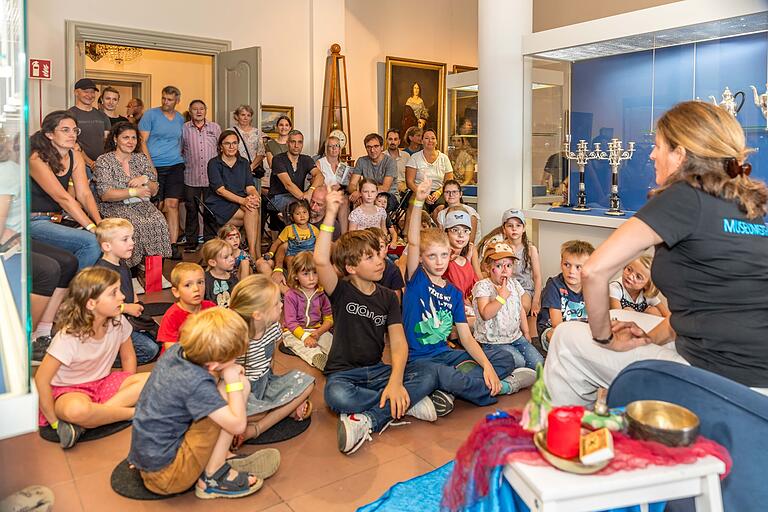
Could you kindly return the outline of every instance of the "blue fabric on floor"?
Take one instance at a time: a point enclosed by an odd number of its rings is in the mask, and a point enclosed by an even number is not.
[[[398,483],[393,486],[379,499],[358,509],[357,512],[409,512],[414,510],[414,504],[418,502],[418,511],[423,512],[441,512],[440,503],[442,496],[442,490],[451,473],[454,463],[450,462],[430,472],[407,481]],[[492,471],[489,494],[486,498],[466,509],[467,512],[530,512],[528,508],[502,475],[503,466],[498,466]],[[640,512],[640,505],[611,510],[611,512]],[[663,512],[665,506],[664,502],[649,505],[649,512]]]

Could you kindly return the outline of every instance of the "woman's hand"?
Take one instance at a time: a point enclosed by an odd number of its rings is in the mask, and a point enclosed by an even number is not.
[[[432,182],[430,178],[425,178],[422,182],[418,184],[415,193],[415,200],[420,201],[424,201],[428,198],[431,187]]]
[[[147,199],[151,198],[152,194],[151,190],[146,186],[142,185],[143,186],[133,187],[135,191],[135,196],[133,197],[137,197],[143,199]]]
[[[129,188],[135,188],[144,187],[148,184],[149,180],[150,179],[146,176],[137,176],[139,177],[132,178],[129,182],[128,184]]]
[[[647,333],[633,322],[627,322],[611,320],[611,329],[612,333],[611,342],[604,347],[614,351],[622,352],[631,350],[640,346],[647,345],[653,343]]]

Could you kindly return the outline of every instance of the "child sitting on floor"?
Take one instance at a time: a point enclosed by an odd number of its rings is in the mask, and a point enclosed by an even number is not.
[[[535,382],[535,372],[526,368],[516,368],[512,354],[491,346],[482,349],[473,336],[467,323],[462,293],[443,278],[450,260],[451,248],[446,233],[438,229],[432,229],[420,232],[420,212],[430,191],[431,180],[426,179],[417,186],[408,235],[409,251],[407,264],[406,289],[403,299],[403,317],[406,335],[408,340],[410,360],[424,362],[438,374],[438,389],[481,406],[495,404],[497,394],[513,394]],[[446,341],[454,324],[464,350],[451,350]]]
[[[549,278],[542,294],[542,309],[537,318],[537,329],[543,350],[547,351],[553,329],[565,321],[577,321],[588,322],[587,313],[582,292],[581,270],[583,266],[594,251],[594,247],[588,242],[577,240],[570,240],[561,245],[561,273],[554,277]]]
[[[651,255],[642,255],[624,267],[621,280],[610,282],[609,289],[610,305],[611,309],[625,309],[665,317],[671,316],[669,310],[658,296],[659,291],[651,280],[650,271],[653,260]]]
[[[476,319],[474,336],[484,349],[491,345],[511,353],[515,360],[515,366],[535,369],[538,363],[543,363],[543,357],[529,341],[528,323],[521,299],[524,291],[513,275],[515,257],[512,248],[504,242],[499,242],[489,247],[485,254],[484,265],[489,277],[476,283],[472,293]]]
[[[402,290],[405,286],[401,272],[399,268],[387,258],[387,241],[386,234],[378,227],[366,228],[370,232],[379,240],[379,251],[385,266],[381,280],[377,281],[378,284],[395,292],[399,301],[402,296]]]
[[[86,429],[130,419],[134,416],[134,406],[149,375],[145,373],[136,374],[136,358],[131,338],[132,328],[121,312],[124,297],[120,290],[120,275],[106,268],[93,267],[82,270],[71,282],[66,296],[57,314],[56,323],[59,327],[35,375],[35,381],[39,396],[39,426],[51,425],[57,431],[62,449],[70,449]],[[123,371],[111,372],[111,367],[119,353]]]
[[[134,290],[130,270],[124,260],[130,258],[134,247],[133,235],[135,230],[129,221],[121,218],[108,218],[101,221],[94,232],[103,253],[101,258],[94,266],[107,268],[118,273],[120,277],[120,289],[125,301],[122,306],[121,310],[133,329],[131,336],[138,365],[146,364],[154,360],[158,355],[160,348],[155,338],[158,326],[154,319],[143,314],[144,306],[138,300]],[[119,367],[123,364],[118,360],[114,364]]]
[[[309,223],[310,215],[309,213],[310,209],[309,204],[306,199],[301,199],[290,204],[287,209],[287,215],[292,223],[286,226],[280,233],[270,249],[269,254],[273,255],[277,253],[279,247],[283,244],[287,244],[283,266],[284,269],[290,266],[290,260],[296,255],[301,252],[314,250],[318,232],[317,228],[313,225]]]
[[[327,377],[324,393],[326,403],[334,411],[340,413],[337,433],[338,449],[345,454],[353,454],[367,440],[371,440],[370,432],[380,432],[394,420],[408,414],[425,421],[433,421],[452,410],[447,406],[438,412],[428,395],[435,390],[435,372],[419,363],[407,364],[408,348],[402,328],[400,306],[394,292],[376,284],[383,276],[384,263],[380,253],[380,241],[368,231],[360,230],[343,234],[331,249],[333,224],[341,203],[345,198],[341,191],[328,191],[326,211],[314,255],[320,283],[330,298],[335,324],[334,337],[325,370]],[[391,366],[382,362],[385,340],[388,335],[391,352]],[[341,280],[336,269],[344,276]]]
[[[235,259],[233,254],[234,250],[231,244],[219,238],[214,238],[204,244],[201,251],[201,258],[206,266],[205,277],[205,299],[210,301],[221,307],[228,307],[232,290],[239,280],[233,271]]]
[[[378,192],[378,186],[375,181],[368,178],[364,178],[359,185],[361,204],[350,213],[349,218],[349,231],[361,230],[370,227],[378,227],[386,231],[386,221],[387,215],[385,209],[377,206],[375,203]]]
[[[248,326],[237,313],[221,308],[214,308],[193,316],[183,326],[178,344],[173,345],[158,361],[136,406],[128,461],[139,470],[144,484],[153,493],[167,495],[184,492],[194,485],[196,496],[203,499],[244,497],[260,490],[264,479],[275,473],[280,461],[279,451],[272,449],[259,451],[247,457],[228,458],[233,436],[244,432],[247,423],[246,402],[251,386],[234,359],[246,350]]]
[[[324,371],[333,338],[331,332],[333,325],[333,318],[329,299],[322,289],[318,287],[318,278],[312,252],[302,252],[294,258],[289,269],[288,278],[289,290],[285,293],[284,302],[283,341],[284,345],[309,364]]]
[[[395,250],[398,246],[398,233],[394,225],[391,217],[387,214],[385,224],[386,230],[389,236],[388,247]],[[387,192],[379,192],[376,197],[375,204],[376,206],[385,210],[385,213],[389,202],[390,194]]]
[[[255,264],[251,255],[240,247],[241,241],[241,235],[239,229],[232,224],[226,224],[217,231],[217,237],[225,241],[231,245],[235,257],[234,266],[234,270],[236,271],[238,280],[242,280],[255,271]]]
[[[194,263],[183,262],[176,265],[171,273],[171,292],[177,300],[166,312],[162,318],[157,338],[159,342],[163,343],[163,350],[166,350],[178,341],[181,328],[189,315],[216,306],[213,302],[203,299],[205,292],[205,276],[202,267]]]
[[[282,306],[279,287],[267,277],[262,275],[254,275],[239,283],[232,294],[231,309],[239,314],[249,325],[249,341],[245,354],[236,361],[244,367],[245,377],[249,380],[251,391],[247,399],[248,426],[243,434],[236,436],[233,445],[236,449],[247,439],[256,438],[280,421],[290,415],[295,421],[303,421],[311,415],[312,403],[307,399],[314,387],[314,378],[299,370],[290,370],[282,375],[275,375],[272,370],[272,364],[274,351],[281,338],[281,328],[279,322]]]

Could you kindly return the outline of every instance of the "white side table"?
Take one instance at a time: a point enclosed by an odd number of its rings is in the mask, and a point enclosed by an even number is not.
[[[583,512],[638,505],[645,511],[649,503],[695,496],[696,512],[723,512],[719,477],[725,470],[724,462],[712,456],[707,456],[694,463],[671,466],[650,466],[644,469],[618,472],[608,475],[577,475],[561,471],[549,466],[536,466],[518,462],[508,464],[502,473],[517,493],[533,512]]]

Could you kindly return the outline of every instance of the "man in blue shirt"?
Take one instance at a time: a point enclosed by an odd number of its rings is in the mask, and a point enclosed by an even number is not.
[[[177,87],[169,85],[162,89],[161,100],[161,107],[153,108],[144,113],[138,126],[143,140],[142,149],[157,170],[159,187],[155,200],[161,203],[160,208],[164,213],[168,224],[170,240],[173,245],[173,259],[181,259],[181,253],[176,244],[179,234],[179,200],[184,197],[184,160],[182,154],[182,138],[184,118],[174,109],[180,100],[181,93]]]

